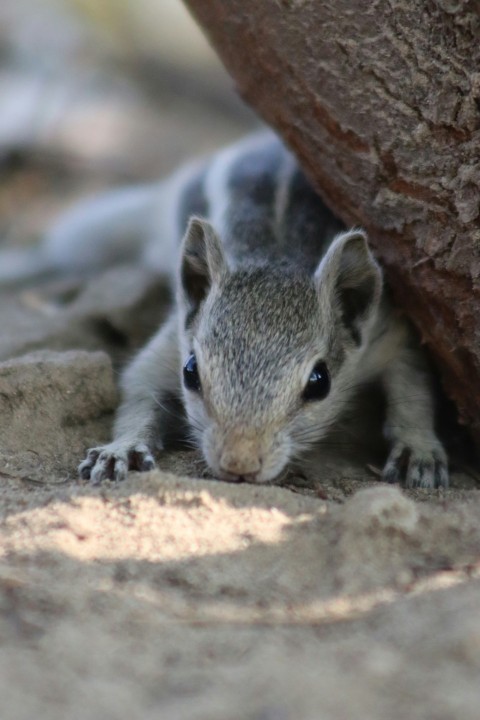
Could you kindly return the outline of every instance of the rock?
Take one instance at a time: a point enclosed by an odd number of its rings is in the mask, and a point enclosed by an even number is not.
[[[105,353],[76,350],[65,352],[39,351],[0,363],[0,471],[7,476],[26,476],[34,480],[48,478],[52,473],[56,477],[74,476],[76,465],[82,457],[85,447],[106,440],[108,435],[109,416],[116,406],[117,398],[111,361]]]

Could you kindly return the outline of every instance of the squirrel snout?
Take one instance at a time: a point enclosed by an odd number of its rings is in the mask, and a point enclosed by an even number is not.
[[[254,482],[260,474],[262,467],[262,458],[258,448],[255,443],[245,441],[232,448],[224,448],[220,456],[219,465],[220,472],[224,479]]]
[[[223,428],[212,425],[204,435],[202,447],[205,459],[216,476],[220,479],[233,482],[243,482],[262,483],[271,481],[283,471],[289,459],[289,443],[287,434],[269,429],[251,429],[235,428],[226,432]]]

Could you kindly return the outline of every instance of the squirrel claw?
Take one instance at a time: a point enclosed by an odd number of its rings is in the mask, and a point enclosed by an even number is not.
[[[387,483],[397,483],[403,480],[406,488],[448,488],[449,480],[447,462],[445,454],[438,441],[434,447],[413,447],[405,443],[398,442],[393,447],[383,471],[382,478]]]
[[[134,445],[128,444],[112,443],[108,445],[89,449],[86,458],[78,467],[78,472],[81,479],[89,480],[93,486],[101,484],[103,480],[121,481],[126,478],[129,470],[145,472],[155,468],[155,462],[148,447],[141,442]]]

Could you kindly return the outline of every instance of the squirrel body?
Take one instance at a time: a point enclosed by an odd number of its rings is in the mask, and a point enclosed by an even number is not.
[[[239,142],[204,161],[193,163],[157,185],[115,191],[68,212],[47,237],[43,250],[44,264],[85,269],[140,255],[146,264],[172,276],[176,298],[170,317],[122,374],[122,401],[116,417],[112,443],[91,449],[79,467],[80,475],[96,484],[107,478],[122,479],[130,469],[147,470],[154,466],[154,452],[162,449],[164,436],[171,422],[166,399],[181,398],[189,430],[215,476],[234,481],[268,482],[277,478],[292,461],[300,459],[334,427],[358,387],[376,378],[383,384],[386,400],[386,432],[391,447],[382,476],[389,482],[404,481],[408,487],[448,486],[447,456],[434,431],[432,392],[423,354],[407,322],[394,311],[384,289],[381,270],[368,247],[366,235],[361,229],[346,230],[318,197],[292,155],[272,132],[262,132]]]

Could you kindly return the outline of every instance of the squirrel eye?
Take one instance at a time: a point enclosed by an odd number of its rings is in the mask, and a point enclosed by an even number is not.
[[[198,370],[196,356],[192,353],[188,358],[183,368],[183,378],[185,387],[194,392],[199,392],[201,388],[201,384],[199,375]]]
[[[315,365],[311,373],[303,392],[303,399],[307,401],[322,400],[327,396],[330,390],[330,376],[326,365],[323,361],[319,361]]]

